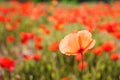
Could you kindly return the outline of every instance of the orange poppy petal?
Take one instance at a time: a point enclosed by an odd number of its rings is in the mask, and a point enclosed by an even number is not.
[[[62,39],[59,45],[59,48],[62,53],[66,54],[70,55],[71,54],[72,55],[76,54],[76,50],[77,52],[80,48],[78,41],[78,38],[77,33],[71,33],[65,37],[64,37],[63,41]],[[68,54],[68,53],[69,53],[69,54]]]
[[[83,52],[84,53],[91,49],[91,47],[92,49],[95,44],[95,40],[93,40],[91,41],[90,42]]]
[[[92,40],[92,41],[88,48],[89,49],[93,48],[95,44],[95,40]]]
[[[91,33],[89,31],[85,30],[81,31],[79,31],[78,34],[79,38],[79,42],[80,48],[85,49],[92,39],[91,37],[92,37]]]

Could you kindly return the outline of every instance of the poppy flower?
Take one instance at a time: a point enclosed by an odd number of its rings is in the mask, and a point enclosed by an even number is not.
[[[29,37],[28,37],[27,33],[23,32],[20,33],[21,38],[21,42],[24,44],[27,44],[28,40]]]
[[[28,37],[28,39],[33,39],[34,38],[34,34],[30,32],[31,33],[26,33],[26,34]]]
[[[70,80],[66,77],[65,77],[60,80]]]
[[[45,32],[45,34],[48,34],[46,35],[50,34],[50,30],[48,29],[46,29]]]
[[[115,61],[117,61],[119,58],[119,54],[117,53],[112,53],[111,55],[110,53],[110,58]]]
[[[86,61],[82,61],[84,62],[80,62],[78,65],[78,68],[81,70],[85,69],[86,67],[87,69],[87,65],[88,65]]]
[[[33,39],[34,38],[34,34],[32,33],[21,32],[21,34],[20,34],[22,39]]]
[[[8,42],[14,42],[15,38],[12,36],[8,36],[7,39]]]
[[[34,38],[34,34],[32,33],[21,32],[20,34],[21,38],[21,42],[24,44],[28,44],[27,43],[29,39],[33,39]]]
[[[120,32],[117,32],[113,33],[113,36],[118,39],[120,39]]]
[[[37,43],[36,44],[36,48],[37,50],[41,50],[43,48],[41,44]]]
[[[16,30],[18,28],[19,24],[18,22],[14,22],[13,25],[13,30]]]
[[[40,29],[44,29],[43,30],[47,29],[46,25],[44,24],[43,23],[40,27]]]
[[[115,49],[115,47],[116,47],[114,42],[110,41],[103,43],[102,48],[104,51],[109,52]]]
[[[45,26],[44,24],[40,26],[40,32],[47,34],[47,35],[50,34],[50,30],[48,28],[47,30],[46,24]]]
[[[9,71],[13,71],[15,67],[15,61],[14,61],[11,59],[7,57],[0,57],[0,66],[5,69]]]
[[[31,60],[32,58],[32,56],[27,54],[24,54],[23,57],[25,60]]]
[[[52,0],[52,3],[55,7],[58,3],[57,0]]]
[[[42,41],[42,37],[40,36],[36,36],[34,39],[35,42],[38,43]]]
[[[59,50],[59,42],[53,42],[49,47],[50,52],[51,51],[54,51]]]
[[[33,57],[34,60],[37,61],[41,59],[42,57],[42,56],[38,54],[34,54]]]
[[[21,43],[23,44],[27,44],[28,42],[28,40],[26,39],[21,39]]]
[[[64,37],[64,39],[62,39],[59,45],[59,48],[62,53],[68,55],[75,55],[79,53],[85,54],[84,53],[92,48],[93,48],[94,44],[95,46],[95,41],[96,40],[92,39],[92,36],[90,32],[86,30],[84,30],[80,31],[71,33]]]
[[[105,27],[108,32],[115,32],[119,30],[118,25],[118,23],[116,22],[110,22],[108,23],[107,23]]]
[[[8,23],[5,27],[7,31],[9,31],[13,30],[13,27],[9,24]]]
[[[105,30],[106,31],[110,33],[117,32],[119,30],[118,26],[118,22],[109,22],[105,23],[100,26],[99,27],[99,31]]]
[[[79,54],[75,56],[75,60],[80,61],[82,60],[82,55]]]
[[[64,31],[65,29],[63,25],[64,24],[58,23],[57,22],[54,26],[55,31],[56,30],[60,30]]]
[[[96,55],[100,55],[102,51],[102,47],[100,46],[101,47],[94,48],[93,53]]]
[[[2,15],[0,15],[0,22],[5,23],[6,22],[6,18]]]

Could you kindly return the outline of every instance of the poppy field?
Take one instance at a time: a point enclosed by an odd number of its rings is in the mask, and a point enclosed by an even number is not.
[[[120,2],[106,3],[101,2],[95,3],[87,3],[87,2],[74,5],[70,4],[56,2],[58,0],[54,0],[48,3],[39,3],[29,2],[21,3],[16,1],[2,2],[0,4],[0,80],[120,80]]]

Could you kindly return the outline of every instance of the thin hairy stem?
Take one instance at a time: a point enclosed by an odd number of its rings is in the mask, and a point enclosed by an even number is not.
[[[82,70],[81,77],[82,75],[81,80],[83,80],[83,64],[84,58],[83,53],[81,53],[82,59]]]

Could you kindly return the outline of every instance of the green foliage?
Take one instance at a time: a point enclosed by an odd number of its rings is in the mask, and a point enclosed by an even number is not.
[[[84,25],[80,23],[73,23],[62,25],[65,27],[65,31],[57,30],[54,29],[52,24],[54,23],[48,21],[48,15],[49,17],[52,13],[51,11],[51,14],[47,14],[47,16],[42,16],[37,20],[33,20],[30,18],[23,16],[21,16],[21,21],[18,28],[16,30],[10,31],[6,30],[5,27],[5,26],[7,26],[2,23],[0,23],[1,28],[0,29],[0,50],[2,54],[0,54],[0,55],[5,56],[11,57],[16,61],[16,65],[15,70],[16,71],[10,72],[12,79],[13,80],[61,80],[61,78],[66,77],[70,78],[68,79],[71,80],[81,80],[81,77],[83,77],[83,80],[119,80],[120,76],[120,62],[118,61],[114,61],[109,58],[110,53],[102,51],[102,53],[101,55],[97,55],[93,54],[92,50],[87,52],[84,56],[84,60],[88,62],[88,65],[86,69],[84,71],[83,69],[83,74],[82,76],[82,72],[78,67],[79,61],[77,61],[75,60],[75,56],[67,56],[63,54],[58,50],[59,51],[50,51],[48,48],[51,43],[55,41],[59,41],[66,35],[70,33],[74,30],[82,30],[86,29]],[[38,36],[42,36],[43,38],[42,42],[41,43],[43,47],[43,49],[41,50],[36,50],[34,41],[32,40],[28,42],[28,45],[23,45],[21,42],[20,33],[22,32],[31,32]],[[99,35],[96,28],[93,33],[93,37],[96,41],[96,43],[95,47],[96,47],[100,46],[103,42],[111,40],[116,41],[116,39],[112,37],[112,36],[105,32],[99,33]],[[37,61],[33,60],[34,59],[29,60],[25,60],[23,57],[22,51],[25,51],[29,53],[30,52],[32,56],[34,53],[38,53],[42,55],[42,59]],[[47,35],[42,32],[40,32],[40,25],[44,24],[48,27],[47,28],[52,32],[48,35]],[[16,41],[13,43],[9,43],[6,39],[7,35],[8,36],[11,35],[15,37]],[[8,80],[8,72],[4,70],[4,76],[3,74],[4,80]],[[70,0],[63,0],[64,2],[68,2]],[[120,44],[117,42],[116,46],[119,46]],[[39,2],[39,0],[34,0],[37,2]],[[78,0],[74,0],[75,3]],[[46,11],[46,13],[48,12],[50,11]],[[32,50],[32,52],[30,51],[29,50]],[[108,20],[106,19],[105,19],[106,21]]]

